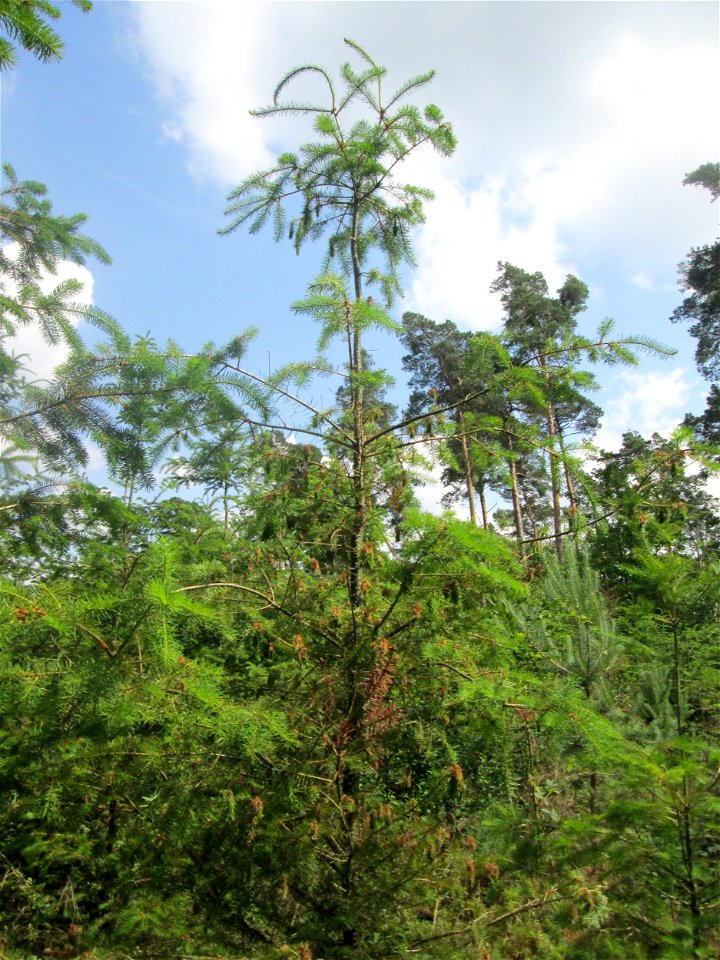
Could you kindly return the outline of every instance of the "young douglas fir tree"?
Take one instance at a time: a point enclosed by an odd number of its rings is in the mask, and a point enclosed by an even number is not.
[[[248,177],[230,196],[228,233],[247,225],[251,234],[272,223],[278,240],[287,235],[298,251],[307,240],[327,240],[323,269],[294,310],[320,322],[319,351],[335,340],[343,344],[345,380],[340,411],[316,411],[300,401],[313,417],[307,432],[323,438],[331,462],[312,466],[311,488],[325,488],[334,514],[326,528],[318,517],[312,534],[300,536],[296,525],[278,545],[286,559],[281,569],[272,563],[265,569],[276,595],[287,598],[272,621],[260,610],[257,623],[283,640],[272,651],[297,646],[299,663],[282,675],[283,701],[300,737],[297,752],[264,790],[266,837],[274,823],[307,824],[305,841],[299,826],[282,833],[284,859],[277,881],[299,905],[287,935],[311,944],[313,955],[358,957],[392,912],[397,890],[418,868],[400,870],[396,857],[411,860],[407,794],[416,789],[394,783],[406,764],[389,760],[411,736],[399,718],[402,712],[395,700],[410,669],[402,644],[420,623],[420,603],[407,587],[414,573],[378,547],[384,534],[382,497],[387,479],[404,473],[392,436],[406,424],[389,425],[377,412],[377,395],[386,378],[364,362],[364,337],[370,328],[398,329],[387,312],[400,291],[399,269],[413,260],[410,231],[424,220],[423,203],[432,193],[398,180],[401,161],[427,143],[446,156],[453,152],[456,138],[437,107],[415,108],[406,99],[433,78],[432,72],[411,79],[388,97],[384,71],[354,42],[346,41],[362,63],[359,72],[345,63],[338,85],[323,68],[312,65],[292,70],[276,88],[272,104],[255,115],[297,114],[313,116],[317,141],[280,156],[273,167]],[[320,81],[322,102],[301,104],[284,100],[289,84],[302,77]],[[285,370],[271,379],[282,397],[289,398],[287,383],[328,365],[323,360]],[[387,858],[394,834],[405,839],[392,864]],[[443,758],[439,778],[445,790],[447,775]]]
[[[354,41],[345,41],[363,62],[359,73],[347,62],[341,69],[342,86],[338,89],[326,70],[313,64],[296,68],[279,81],[271,106],[253,112],[260,117],[288,114],[312,115],[319,140],[302,146],[298,153],[282,153],[275,166],[250,176],[229,195],[227,234],[246,224],[252,234],[271,221],[278,241],[286,232],[298,252],[305,241],[328,237],[323,273],[310,285],[309,296],[294,308],[309,315],[321,322],[320,348],[339,336],[347,351],[348,386],[351,399],[351,428],[339,431],[352,452],[351,481],[354,501],[347,562],[350,605],[355,609],[362,606],[361,573],[363,550],[372,495],[367,474],[369,447],[376,440],[367,427],[365,388],[378,377],[363,368],[363,332],[371,327],[395,328],[387,312],[400,288],[398,272],[401,264],[414,262],[409,232],[424,221],[423,201],[433,198],[431,191],[400,182],[396,175],[401,162],[422,145],[429,144],[445,156],[452,154],[457,140],[438,107],[429,104],[422,112],[405,98],[432,80],[434,71],[410,79],[388,98],[382,88],[386,72]],[[290,83],[306,74],[316,74],[325,88],[325,103],[302,104],[282,99]],[[370,287],[379,294],[378,301],[365,293]],[[325,425],[338,432],[337,425],[325,419]],[[365,111],[366,117],[356,120],[359,108]]]

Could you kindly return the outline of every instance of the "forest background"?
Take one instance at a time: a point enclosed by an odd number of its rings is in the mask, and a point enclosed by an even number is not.
[[[200,288],[211,267],[192,242],[193,271],[181,269],[188,236],[166,224],[163,241],[132,226],[134,256],[165,251],[137,320],[169,310],[171,328],[145,335],[78,300],[93,290],[88,264],[110,258],[83,233],[84,217],[58,215],[39,184],[6,167],[3,191],[3,716],[3,934],[6,949],[60,957],[99,949],[153,955],[327,956],[710,957],[717,951],[717,506],[708,493],[717,459],[717,242],[693,247],[680,269],[686,297],[671,318],[690,322],[704,388],[675,433],[621,432],[622,397],[594,455],[583,443],[596,437],[602,413],[591,364],[618,367],[671,353],[646,330],[620,335],[609,320],[584,321],[595,300],[663,301],[664,232],[642,220],[643,204],[656,205],[663,164],[707,144],[702,100],[716,65],[696,31],[708,5],[666,5],[665,27],[691,24],[686,41],[644,47],[626,30],[640,9],[628,4],[623,40],[582,89],[563,88],[571,103],[618,95],[601,135],[573,144],[551,130],[566,155],[533,156],[475,182],[441,174],[435,160],[455,155],[457,127],[425,98],[431,74],[396,83],[352,40],[340,75],[313,67],[287,77],[264,116],[275,137],[264,143],[240,122],[240,138],[217,136],[216,93],[206,69],[176,71],[235,31],[229,6],[134,6],[135,43],[164,42],[153,77],[176,112],[163,146],[192,145],[195,199],[242,156],[250,174],[230,193],[222,245],[232,246],[247,225],[261,253],[244,256],[229,329],[206,318],[222,311]],[[22,154],[39,130],[26,97],[61,49],[46,22],[54,7],[4,1],[4,93]],[[688,380],[675,369],[616,380],[645,419],[628,426],[668,427]],[[699,92],[658,164],[615,164],[617,146],[643,143],[668,115],[668,76]],[[297,316],[317,323],[318,356],[285,335],[287,358],[233,321],[262,325],[280,288]],[[488,36],[520,17],[526,41],[537,6],[503,4],[466,7]],[[717,199],[719,170],[710,150],[685,164],[683,196]],[[416,493],[431,470],[471,522],[419,511]],[[191,210],[104,166],[103,177],[197,230]],[[242,39],[290,32],[295,6],[254,7]],[[307,291],[287,293],[298,269],[262,243],[264,227],[296,248]],[[192,278],[203,342],[178,345],[190,299],[175,278]],[[406,401],[377,362],[403,353],[412,393]],[[128,9],[103,11],[121,52]],[[544,26],[571,28],[574,15],[545,4]],[[44,143],[60,117],[55,86],[45,116]],[[425,318],[418,308],[452,310],[458,324]],[[647,241],[628,269],[627,254],[636,227]],[[176,23],[195,29],[189,47],[172,34]],[[610,220],[622,199],[625,226],[620,237]],[[576,275],[583,260],[597,270],[590,286]],[[438,195],[439,221],[432,228],[429,183]],[[403,283],[411,292],[401,322],[397,300]],[[608,29],[603,5],[587,14]],[[12,73],[17,46],[29,51]]]
[[[609,315],[624,329],[658,337],[680,351],[674,362],[648,358],[642,371],[598,369],[605,399],[600,446],[616,450],[625,429],[670,431],[688,411],[700,412],[707,387],[694,369],[692,341],[668,319],[679,300],[677,265],[691,247],[714,240],[718,215],[701,190],[683,188],[682,177],[715,154],[714,94],[717,78],[717,11],[712,3],[261,4],[234,11],[230,3],[96,3],[92,18],[71,10],[62,23],[67,47],[62,64],[42,64],[23,54],[15,71],[2,77],[2,156],[24,176],[45,182],[59,211],[87,213],[93,236],[109,250],[114,265],[87,264],[86,295],[118,318],[131,335],[174,336],[189,351],[254,325],[260,331],[249,361],[257,374],[304,355],[312,324],[287,312],[318,265],[321,253],[274,246],[270,235],[226,241],[216,235],[227,193],[235,183],[305,137],[305,130],[287,119],[256,123],[247,112],[266,101],[279,76],[295,62],[335,62],[330,52],[347,35],[358,39],[400,79],[432,66],[439,70],[432,96],[452,119],[461,147],[447,163],[417,154],[418,171],[408,178],[435,190],[432,214],[415,239],[419,270],[406,274],[404,308],[467,329],[499,330],[503,307],[490,290],[499,260],[543,273],[554,291],[571,272],[591,287],[589,309],[581,320],[587,333]],[[391,399],[403,406],[401,347],[388,336],[370,344],[401,384]],[[37,339],[18,345],[34,354],[37,375],[45,376],[52,366]],[[426,505],[438,504],[439,492],[419,491]],[[320,383],[314,399],[329,402],[331,393]],[[404,40],[412,25],[413,45]]]

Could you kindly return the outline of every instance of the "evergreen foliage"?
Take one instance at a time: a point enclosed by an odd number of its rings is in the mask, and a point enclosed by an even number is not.
[[[697,339],[696,360],[698,368],[704,377],[713,380],[720,378],[720,359],[718,355],[718,344],[720,340],[720,252],[720,238],[713,243],[692,250],[680,267],[681,287],[689,294],[671,316],[673,321],[691,321],[690,334]],[[705,163],[687,176],[683,182],[688,185],[700,185],[709,192],[714,202],[720,194],[720,163]]]
[[[63,42],[47,21],[59,20],[62,7],[47,0],[0,0],[0,28],[8,36],[0,37],[0,70],[11,68],[17,63],[17,51],[12,41],[15,41],[43,62],[61,59],[64,46]],[[91,0],[70,0],[85,13],[92,8]]]
[[[229,231],[271,223],[297,245],[326,237],[326,265],[293,309],[319,322],[318,356],[262,379],[244,361],[252,330],[192,355],[148,337],[132,340],[100,310],[76,306],[77,286],[40,290],[61,261],[107,256],[80,231],[84,217],[56,217],[39,184],[18,181],[10,168],[2,205],[0,399],[4,469],[0,505],[0,950],[9,957],[222,957],[249,960],[388,960],[399,957],[572,960],[709,960],[717,955],[720,833],[718,507],[703,486],[718,457],[710,424],[666,439],[628,434],[618,454],[603,453],[593,474],[574,457],[564,427],[591,434],[598,418],[584,361],[631,362],[656,343],[640,338],[612,340],[609,320],[592,341],[575,330],[588,288],[571,276],[553,298],[543,277],[503,263],[497,285],[506,302],[503,336],[471,335],[408,313],[399,328],[388,311],[429,191],[398,182],[401,160],[426,143],[448,155],[455,141],[437,106],[420,111],[407,99],[433,78],[422,74],[385,96],[385,71],[352,41],[360,67],[342,66],[339,83],[315,64],[288,73],[265,112],[310,115],[318,139],[245,181],[231,194]],[[413,488],[434,454],[471,503],[480,498],[483,524],[420,511]],[[384,394],[391,377],[370,364],[363,337],[373,326],[401,334],[413,393],[400,420]],[[10,346],[14,331],[31,322],[68,357],[47,384],[30,382]],[[311,376],[331,370],[343,377],[332,408],[317,409],[302,396]],[[89,484],[80,471],[88,438],[99,445],[118,493]],[[515,537],[506,537],[481,500],[484,487],[508,495]],[[327,100],[304,105],[285,100],[289,83],[306,74],[320,81]],[[103,340],[89,349],[74,326],[77,315],[98,324]],[[283,403],[307,415],[303,425],[286,426]],[[52,15],[51,5],[35,3],[27,11]],[[340,343],[340,365],[323,356]]]

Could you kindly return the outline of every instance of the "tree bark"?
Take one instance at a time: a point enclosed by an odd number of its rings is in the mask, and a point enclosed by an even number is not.
[[[470,520],[473,525],[477,527],[477,516],[475,500],[475,493],[472,475],[472,467],[470,459],[469,450],[465,428],[464,414],[460,411],[459,416],[459,424],[461,432],[461,442],[463,455],[466,489],[467,497],[469,506]]]
[[[359,608],[362,603],[361,574],[361,562],[367,513],[365,471],[364,389],[361,380],[362,371],[362,331],[357,319],[350,318],[348,327],[350,363],[351,390],[353,414],[354,436],[353,469],[352,479],[355,507],[351,537],[348,580],[350,601],[353,609]],[[363,294],[358,242],[358,234],[360,226],[360,203],[356,200],[353,207],[351,245],[351,255],[355,301],[360,302]]]
[[[508,460],[511,478],[511,484],[512,500],[516,539],[521,557],[525,557],[525,551],[523,527],[518,481],[517,468],[514,458],[510,457]],[[513,453],[513,446],[512,439],[509,433],[506,433],[506,437],[509,451]]]
[[[553,528],[555,539],[555,546],[558,560],[562,562],[563,556],[561,535],[562,533],[562,519],[560,495],[560,479],[557,460],[558,456],[556,441],[555,414],[552,403],[548,403],[546,410],[546,417],[548,436],[548,447],[550,462],[550,472],[552,496]]]
[[[482,520],[483,529],[487,530],[489,525],[485,495],[484,484],[482,483],[478,486],[478,490],[481,508]]]

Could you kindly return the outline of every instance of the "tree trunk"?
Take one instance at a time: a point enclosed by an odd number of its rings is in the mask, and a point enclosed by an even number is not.
[[[359,323],[348,316],[348,341],[354,433],[353,471],[352,480],[355,508],[351,538],[348,578],[349,596],[352,608],[357,609],[362,605],[361,568],[367,509],[365,468],[364,391],[361,379],[362,371],[362,332]],[[360,224],[359,204],[356,200],[353,208],[351,246],[351,254],[355,299],[356,303],[362,299],[362,277],[358,246],[358,236]]]
[[[520,555],[524,558],[525,552],[523,526],[518,483],[517,467],[514,458],[510,457],[508,460],[511,478],[512,501],[516,538]],[[512,453],[513,449],[512,439],[509,433],[506,433],[506,437],[508,446],[508,450]]]
[[[577,497],[573,478],[568,466],[563,434],[560,424],[556,420],[557,426],[557,432],[565,479],[566,489],[571,512],[574,514],[577,510]]]
[[[672,624],[673,642],[673,678],[675,698],[675,714],[677,735],[682,737],[683,731],[683,723],[681,697],[682,693],[681,686],[680,663],[679,638],[678,622],[674,619]]]
[[[558,560],[562,562],[563,556],[561,535],[562,531],[562,519],[560,495],[560,479],[556,438],[555,415],[552,403],[548,403],[546,410],[546,417],[548,436],[548,449],[550,461],[550,472],[552,495],[553,529],[555,538],[555,544]]]
[[[534,542],[538,537],[538,522],[533,510],[532,502],[528,492],[527,486],[524,475],[517,472],[518,492],[522,513],[522,522],[523,540],[527,539],[528,532],[530,533]]]
[[[558,432],[554,407],[552,400],[548,399],[545,411],[548,440],[549,470],[551,482],[553,525],[556,551],[559,561],[562,561],[563,556],[561,535],[562,531],[562,519],[560,495],[560,474],[558,460],[558,452],[556,438]],[[540,363],[545,379],[548,393],[550,396],[550,373],[548,365],[545,359],[541,358]]]
[[[465,424],[464,415],[460,411],[459,418],[459,424],[461,431],[461,440],[463,456],[466,488],[466,492],[469,506],[470,520],[473,525],[477,527],[477,516],[475,500],[475,493],[472,475],[472,467],[470,459],[467,437],[465,433]]]
[[[487,530],[489,526],[486,502],[484,484],[480,482],[478,490],[481,508],[482,520],[483,529]]]

